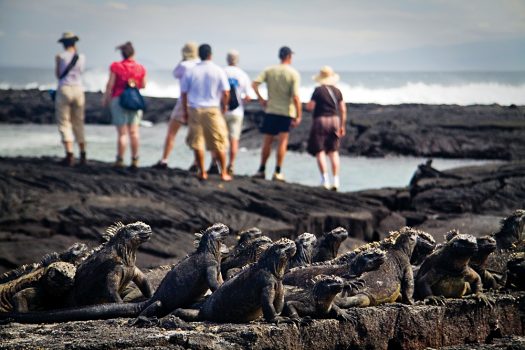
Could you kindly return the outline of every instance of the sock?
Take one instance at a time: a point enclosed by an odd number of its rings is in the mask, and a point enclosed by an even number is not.
[[[163,164],[167,164],[167,162],[168,162],[166,158],[164,158],[160,160],[160,163]]]
[[[265,165],[260,165],[258,172],[264,173],[265,171]]]
[[[323,173],[321,176],[321,185],[323,185],[323,186],[328,184],[329,182],[329,180],[328,173]]]
[[[340,186],[340,180],[338,175],[336,175],[335,177],[334,175],[333,182],[333,186],[337,188],[341,187]]]
[[[279,173],[278,174],[281,172],[281,167],[280,166],[276,166],[275,169],[275,173]]]

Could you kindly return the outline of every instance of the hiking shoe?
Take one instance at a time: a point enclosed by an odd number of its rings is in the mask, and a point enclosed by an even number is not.
[[[160,161],[156,163],[153,167],[154,169],[158,169],[161,170],[166,169],[168,168],[168,164],[164,162]]]
[[[124,162],[122,159],[118,159],[114,162],[113,167],[118,168],[123,168],[125,167]]]
[[[272,177],[272,181],[274,181],[285,182],[285,178],[283,174],[281,173],[274,173]]]
[[[134,170],[138,169],[139,162],[139,158],[137,156],[136,158],[132,158],[131,165],[130,164],[130,169]]]
[[[73,153],[67,153],[66,156],[60,163],[62,165],[71,167],[74,166],[75,162],[75,161]]]
[[[220,174],[219,168],[215,162],[213,162],[210,166],[208,170],[207,171],[208,174],[217,175],[215,174]]]
[[[252,175],[252,178],[259,179],[265,179],[265,173],[260,171],[259,170],[256,174]]]
[[[86,165],[87,163],[87,159],[86,152],[81,152],[80,155],[80,165]]]
[[[332,191],[337,192],[338,191],[338,187],[337,186],[333,186],[329,189]]]

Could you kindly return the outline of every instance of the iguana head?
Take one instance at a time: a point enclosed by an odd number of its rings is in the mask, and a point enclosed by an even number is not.
[[[516,242],[521,241],[525,239],[525,209],[519,209],[514,211],[514,213],[501,221],[501,228],[497,233],[493,234],[497,241],[498,248],[503,249],[507,249],[511,248],[512,244]]]
[[[262,265],[268,268],[272,274],[276,276],[277,278],[282,279],[287,265],[289,260],[295,255],[296,251],[296,247],[295,242],[291,240],[286,238],[282,238],[271,245],[262,255],[259,260],[258,264]]]
[[[478,253],[485,254],[489,254],[495,251],[497,247],[497,243],[495,239],[492,237],[488,235],[480,237],[476,238],[478,249]]]
[[[71,246],[65,251],[59,254],[61,261],[68,262],[72,264],[77,265],[85,259],[89,254],[89,249],[86,244],[77,242]]]
[[[106,230],[106,234],[110,236],[108,244],[110,245],[117,244],[129,246],[136,248],[141,244],[149,240],[152,233],[151,227],[143,222],[138,221],[125,225],[122,222],[118,222],[111,226]]]
[[[226,275],[227,270],[233,268],[237,267],[241,267],[247,264],[256,262],[259,259],[263,252],[271,246],[273,242],[270,238],[265,236],[263,236],[244,242],[233,249],[232,253],[223,259],[221,265],[221,269],[223,269],[223,274]]]
[[[429,234],[423,231],[413,229],[417,235],[416,245],[413,252],[411,257],[411,261],[410,261],[412,265],[418,265],[422,263],[426,257],[432,253],[436,247],[436,242],[434,238]]]
[[[240,232],[239,235],[237,245],[239,245],[252,240],[254,239],[262,236],[262,232],[259,228],[255,227],[254,227],[247,229]]]
[[[347,239],[348,237],[348,232],[345,228],[341,227],[338,227],[325,234],[326,238],[333,241],[340,243]]]
[[[386,255],[385,251],[377,248],[372,248],[358,253],[353,260],[350,266],[352,270],[352,273],[358,276],[365,272],[377,270],[386,260]]]
[[[325,303],[331,303],[337,294],[343,290],[345,284],[344,280],[340,277],[332,275],[317,275],[312,280],[313,286],[312,293],[313,291],[313,296],[317,304],[325,304],[326,308],[330,306]]]
[[[296,237],[295,241],[297,248],[301,247],[304,251],[312,251],[315,244],[317,240],[316,236],[310,233],[306,232]]]
[[[398,234],[391,235],[393,240],[393,245],[396,249],[401,250],[406,253],[410,260],[412,255],[418,241],[418,236],[417,231],[409,227],[405,227],[398,231]]]
[[[475,237],[469,234],[462,234],[458,233],[447,242],[445,243],[444,248],[451,252],[452,256],[462,256],[460,257],[470,256],[474,255],[478,250],[477,246],[477,242]]]
[[[48,266],[45,274],[42,280],[44,284],[45,291],[55,296],[61,296],[68,292],[73,286],[76,272],[76,268],[73,264],[65,262],[54,262]]]
[[[216,223],[206,229],[203,233],[196,234],[197,238],[200,238],[198,247],[196,252],[203,252],[207,251],[217,256],[218,256],[228,248],[222,243],[229,233],[229,228],[225,225],[221,223]]]

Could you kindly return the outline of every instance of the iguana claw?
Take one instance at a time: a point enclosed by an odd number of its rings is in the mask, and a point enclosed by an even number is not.
[[[142,316],[138,316],[135,320],[131,320],[127,323],[131,326],[142,327],[148,327],[157,326],[160,324],[160,320],[156,317],[155,316],[151,317]]]
[[[443,296],[430,296],[426,298],[425,299],[424,301],[425,305],[445,306],[446,302],[446,298]]]

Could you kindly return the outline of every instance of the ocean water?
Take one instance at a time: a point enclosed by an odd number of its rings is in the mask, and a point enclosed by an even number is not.
[[[338,72],[341,78],[338,86],[342,91],[346,102],[361,103],[395,104],[408,103],[472,105],[478,104],[525,105],[525,71],[511,72],[470,72]],[[31,88],[46,89],[53,88],[56,84],[52,69],[30,68],[10,68],[0,67],[0,89],[26,89]],[[171,75],[171,70],[148,70],[148,84],[143,93],[148,96],[163,97],[179,97],[179,84]],[[99,91],[104,89],[108,76],[107,68],[88,68],[84,75],[84,84],[87,91]],[[302,71],[301,76],[300,96],[303,102],[308,101],[315,86],[312,77],[316,72]],[[248,71],[249,76],[253,79],[257,76],[258,71]],[[256,97],[251,91],[251,98]],[[260,90],[266,94],[264,87]]]
[[[355,157],[341,157],[341,191],[354,191],[372,188],[391,187],[398,187],[407,185],[418,164],[422,163],[426,159],[414,157],[397,157],[377,158]],[[56,125],[36,125],[32,124],[16,125],[0,124],[0,156],[57,156],[62,157],[64,153]],[[284,162],[283,171],[288,182],[298,183],[309,186],[319,186],[320,178],[315,158],[305,153],[288,152]],[[114,161],[116,152],[116,132],[113,126],[101,125],[86,125],[86,134],[88,145],[88,158],[108,162]],[[141,149],[140,154],[141,166],[153,165],[160,159],[167,125],[163,123],[141,128]],[[175,146],[169,161],[169,166],[186,169],[193,163],[193,154],[184,143],[187,129],[183,127],[176,138]],[[253,175],[258,168],[260,156],[260,151],[241,148],[237,159],[235,172],[239,175]],[[475,160],[434,159],[433,165],[439,170],[443,170],[460,166],[485,164],[489,161]],[[267,165],[267,179],[271,176],[270,170],[274,168],[275,162],[275,154],[273,153]],[[125,161],[130,161],[128,153]],[[209,161],[209,155],[207,155],[207,165]]]

